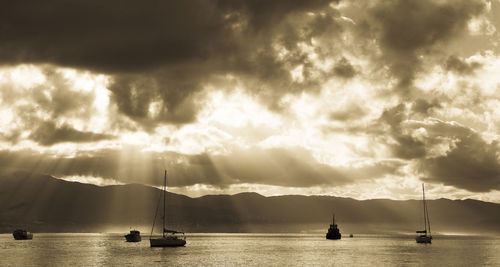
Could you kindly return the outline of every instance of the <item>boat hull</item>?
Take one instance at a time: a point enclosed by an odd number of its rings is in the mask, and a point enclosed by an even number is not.
[[[25,234],[20,235],[16,234],[13,234],[15,240],[28,240],[33,239],[33,234],[31,233],[27,233]]]
[[[150,239],[150,246],[153,247],[176,247],[185,246],[186,242],[185,240],[177,238],[157,238],[155,239]]]
[[[337,240],[341,239],[341,235],[340,233],[338,234],[333,234],[327,233],[326,235],[326,239],[333,240]]]
[[[432,243],[432,236],[418,236],[415,238],[417,243],[421,243],[430,244]]]
[[[17,230],[13,232],[13,236],[15,240],[31,240],[33,238],[33,234],[29,232],[22,230]]]
[[[141,242],[141,236],[139,235],[135,235],[127,234],[126,236],[125,234],[126,242]]]

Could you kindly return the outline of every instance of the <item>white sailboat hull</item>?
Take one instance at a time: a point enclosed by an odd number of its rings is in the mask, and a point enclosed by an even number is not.
[[[150,246],[153,247],[174,247],[185,246],[186,242],[185,240],[174,237],[162,237],[158,238],[154,238],[150,239]]]

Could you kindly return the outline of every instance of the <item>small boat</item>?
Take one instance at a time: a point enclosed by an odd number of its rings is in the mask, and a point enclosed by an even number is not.
[[[336,240],[341,239],[341,234],[338,228],[337,224],[335,224],[335,217],[333,214],[332,224],[330,224],[330,226],[326,235],[326,239]]]
[[[130,230],[130,233],[124,236],[126,238],[126,242],[140,242],[141,240],[140,231],[136,230]]]
[[[416,236],[416,239],[415,237],[417,243],[431,244],[432,242],[432,238],[429,218],[427,205],[425,199],[425,195],[424,184],[422,184],[423,196],[423,203],[424,223],[424,230],[417,230],[416,233],[421,235]]]
[[[31,240],[33,238],[33,234],[25,230],[19,229],[15,229],[17,230],[13,231],[13,236],[15,240]]]
[[[352,238],[354,237],[353,234],[350,234],[349,237]]]
[[[163,197],[163,211],[162,230],[163,232],[161,237],[153,237],[154,226],[156,220],[156,216],[158,212],[158,208],[155,214],[155,219],[153,220],[153,224],[151,233],[150,238],[150,247],[172,247],[185,246],[186,242],[185,233],[174,230],[169,230],[165,228],[165,216],[166,212],[165,211],[166,207],[165,205],[166,187],[167,171],[165,170],[164,176]]]

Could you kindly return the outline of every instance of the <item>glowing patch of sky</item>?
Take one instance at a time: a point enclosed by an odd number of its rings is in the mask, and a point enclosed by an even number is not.
[[[361,127],[367,127],[369,122],[378,117],[385,108],[394,104],[390,101],[376,99],[376,86],[360,77],[349,82],[333,79],[326,82],[319,94],[298,94],[286,96],[281,102],[286,108],[282,114],[274,113],[242,90],[225,91],[209,90],[195,122],[178,128],[161,125],[150,132],[134,131],[112,128],[110,111],[114,108],[110,96],[107,77],[68,69],[60,69],[64,77],[72,82],[71,90],[81,91],[94,95],[92,106],[95,110],[89,120],[67,117],[63,120],[79,130],[109,131],[118,136],[117,140],[92,143],[83,147],[70,143],[58,144],[48,148],[42,148],[25,139],[11,146],[3,144],[2,148],[19,149],[29,147],[69,156],[79,151],[89,151],[103,147],[140,146],[143,150],[162,151],[174,151],[186,154],[196,154],[207,152],[227,154],[234,148],[242,148],[257,144],[265,148],[299,146],[311,151],[318,162],[338,166],[348,166],[358,161],[371,162],[387,157],[383,147],[369,157],[363,158],[368,147],[376,146],[367,136],[344,133],[338,130],[356,124]],[[499,77],[496,73],[500,66],[500,61],[491,51],[468,58],[469,62],[476,61],[483,64],[483,69],[468,79],[465,88],[459,75],[444,71],[439,66],[430,72],[418,77],[415,85],[427,92],[436,92],[449,95],[462,105],[468,105],[470,94],[481,88],[481,96],[485,98],[484,104],[485,112],[472,112],[444,104],[444,108],[438,115],[450,120],[455,120],[470,126],[478,126],[480,121],[489,121],[486,132],[495,140],[499,122],[499,100],[494,98],[498,93]],[[323,194],[350,197],[361,199],[386,197],[395,199],[418,198],[420,181],[415,177],[389,177],[334,187],[316,187],[306,188],[273,186],[261,184],[236,184],[223,189],[200,184],[182,188],[172,188],[173,192],[186,193],[195,196],[210,193],[232,193],[248,191],[255,191],[265,195],[296,194]],[[35,86],[48,81],[39,66],[23,65],[12,68],[3,68],[0,73],[4,85],[8,84],[25,93]],[[430,185],[428,193],[441,197],[465,198],[469,197],[500,202],[498,191],[477,194],[444,186]],[[355,104],[360,105],[366,113],[348,124],[341,121],[332,123],[329,116],[334,112],[344,110]],[[15,125],[15,115],[7,98],[2,98],[0,113],[3,119],[0,123],[3,134],[7,133],[10,125]],[[115,184],[118,181],[106,181],[101,178],[73,176],[62,179],[102,185]],[[434,154],[441,155],[449,151],[449,145],[445,142],[435,148]],[[410,134],[418,140],[427,138],[425,129],[419,128]],[[152,117],[157,115],[159,103],[152,102],[149,111]],[[303,46],[304,52],[309,53],[311,60],[317,60],[309,46]],[[336,131],[326,134],[322,127],[327,124],[334,127]],[[47,114],[37,114],[43,118]],[[480,88],[473,85],[481,84]]]

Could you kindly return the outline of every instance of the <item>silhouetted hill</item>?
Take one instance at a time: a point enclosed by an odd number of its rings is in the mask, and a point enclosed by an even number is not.
[[[265,197],[256,193],[244,193],[233,195],[210,195],[197,198],[193,198],[171,193],[167,193],[167,227],[190,232],[325,232],[331,219],[331,215],[334,211],[342,233],[411,233],[420,228],[422,219],[421,214],[421,201],[417,200],[400,201],[381,199],[360,201],[355,199],[324,196],[307,196],[293,195],[270,197]],[[56,179],[49,176],[5,171],[0,173],[0,232],[10,232],[15,228],[24,227],[36,232],[76,232],[127,231],[129,227],[137,227],[145,233],[149,232],[161,191],[155,188],[136,184],[101,187]],[[459,200],[437,199],[428,202],[432,227],[435,233],[457,232],[480,233],[493,232],[500,233],[500,204],[491,203],[474,200]]]

